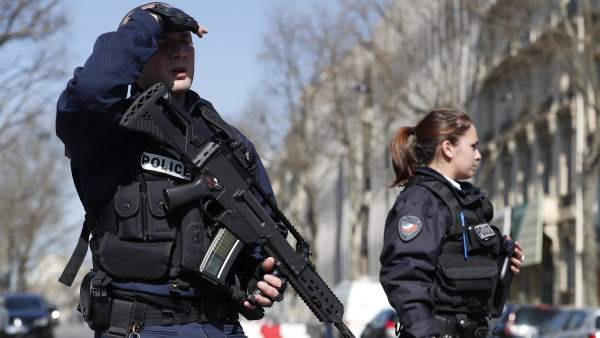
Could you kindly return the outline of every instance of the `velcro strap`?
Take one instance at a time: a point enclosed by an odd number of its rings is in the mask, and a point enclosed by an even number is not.
[[[137,324],[141,326],[145,325],[146,318],[148,305],[143,303],[135,302],[133,305],[131,317],[131,323],[133,324]]]
[[[77,245],[73,252],[58,281],[63,284],[70,287],[72,284],[84,260],[88,250],[89,242],[89,237],[91,230],[90,222],[88,219],[87,215],[86,215],[78,241]]]
[[[105,337],[110,338],[121,338],[125,337],[129,334],[130,328],[130,322],[134,303],[132,302],[119,300],[114,298],[112,306],[110,324],[109,328],[106,333]]]

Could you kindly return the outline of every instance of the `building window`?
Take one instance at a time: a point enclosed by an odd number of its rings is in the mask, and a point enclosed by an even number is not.
[[[572,190],[572,164],[572,144],[573,135],[571,125],[571,116],[568,114],[559,116],[558,131],[560,139],[559,156],[559,195],[566,197]]]
[[[540,158],[538,164],[542,169],[537,171],[539,174],[541,171],[542,179],[542,183],[543,193],[546,195],[550,194],[550,185],[552,169],[552,148],[553,142],[547,130],[547,125],[545,124],[539,128],[537,132],[539,136],[537,139],[538,143],[537,145],[539,150]]]
[[[511,155],[505,147],[502,157],[502,173],[504,186],[503,187],[503,198],[505,206],[511,206],[513,202],[512,198],[514,189],[514,185],[512,172],[513,160]]]
[[[532,154],[531,149],[529,145],[525,136],[519,139],[517,150],[519,153],[519,171],[518,171],[520,187],[521,199],[519,202],[524,203],[528,202],[529,189],[529,185],[531,181],[531,160]]]

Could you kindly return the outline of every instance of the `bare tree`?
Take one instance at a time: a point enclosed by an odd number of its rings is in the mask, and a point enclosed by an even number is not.
[[[469,0],[420,1],[368,0],[341,0],[343,9],[354,23],[351,27],[358,42],[372,58],[372,70],[375,80],[376,104],[381,107],[382,117],[392,120],[427,112],[433,107],[446,106],[463,107],[471,91],[470,85],[475,78],[476,64],[476,27],[479,17],[476,13],[479,7],[479,1]]]
[[[307,195],[306,201],[308,210],[307,217],[293,213],[289,216],[309,242],[317,236],[316,205],[316,185],[309,175],[311,155],[315,150],[315,143],[309,141],[312,137],[308,134],[307,121],[307,115],[313,99],[314,92],[309,89],[314,61],[314,57],[306,47],[309,38],[306,27],[307,16],[291,9],[275,8],[269,14],[269,18],[271,30],[265,34],[263,45],[263,51],[260,56],[264,63],[269,75],[268,81],[265,81],[266,91],[271,93],[272,97],[281,97],[283,100],[272,100],[271,106],[276,106],[279,101],[279,115],[289,121],[290,130],[287,136],[282,138],[283,157],[278,159],[278,168],[272,168],[275,176],[279,176],[280,180],[291,182]],[[286,209],[289,199],[278,195],[278,200],[282,208]],[[292,176],[288,179],[282,178],[288,173]]]
[[[59,60],[60,48],[52,43],[52,38],[64,27],[66,22],[64,12],[60,7],[60,0],[0,0],[0,70],[0,150],[5,149],[16,137],[18,127],[44,112],[36,107],[47,98],[49,102],[54,100],[44,88],[50,81],[61,75]]]
[[[289,116],[291,127],[288,137],[283,145],[285,158],[278,163],[285,173],[299,177],[290,179],[300,185],[308,211],[300,216],[313,240],[317,235],[318,209],[314,206],[321,178],[315,174],[319,160],[338,158],[343,168],[344,198],[349,210],[343,223],[349,224],[352,240],[351,275],[355,276],[367,272],[358,248],[366,233],[365,212],[369,213],[365,196],[368,188],[369,155],[373,133],[372,118],[383,120],[383,134],[390,135],[393,121],[440,105],[463,106],[466,99],[473,63],[470,52],[473,47],[466,10],[459,1],[413,1],[409,7],[405,2],[387,0],[344,0],[335,6],[317,5],[308,16],[280,8],[272,18],[272,30],[266,34],[264,59],[269,67],[273,89],[285,98],[285,110]],[[416,19],[419,30],[410,29]]]
[[[64,193],[61,189],[61,182],[67,179],[61,160],[62,155],[55,145],[49,142],[49,132],[39,127],[36,123],[30,121],[22,124],[22,128],[27,128],[27,133],[21,133],[4,151],[0,152],[0,174],[3,178],[0,183],[0,237],[5,239],[0,245],[7,264],[11,283],[10,289],[27,290],[26,276],[38,258],[44,255],[50,249],[60,247],[61,239],[65,237],[61,231],[54,231],[63,215]]]
[[[349,18],[340,12],[321,4],[313,9],[309,15],[299,15],[297,11],[279,10],[271,17],[273,30],[266,35],[263,57],[275,78],[271,83],[275,93],[280,93],[284,98],[283,110],[292,124],[288,136],[284,139],[282,155],[278,162],[278,172],[287,176],[286,180],[299,188],[295,197],[301,196],[307,208],[297,215],[292,209],[292,218],[304,226],[304,234],[310,242],[318,236],[318,191],[322,180],[315,172],[319,161],[332,157],[343,157],[345,172],[344,183],[348,189],[344,195],[350,203],[350,211],[360,209],[354,182],[359,182],[359,145],[362,138],[355,138],[355,126],[360,124],[360,118],[357,113],[357,86],[363,82],[362,75],[350,76],[361,72],[349,56],[354,45]],[[351,211],[350,223],[357,224]],[[285,198],[280,198],[285,208]],[[321,108],[330,105],[330,110]]]
[[[273,111],[266,97],[260,96],[254,96],[247,102],[240,115],[233,119],[232,124],[236,126],[253,144],[263,160],[268,162],[272,156],[272,152],[281,133],[277,127],[282,122]]]

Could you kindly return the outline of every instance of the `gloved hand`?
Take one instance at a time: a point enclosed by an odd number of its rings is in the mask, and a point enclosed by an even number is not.
[[[159,22],[163,28],[163,32],[166,33],[184,31],[189,31],[193,33],[198,34],[200,28],[196,20],[186,13],[178,8],[172,7],[166,4],[156,3],[154,6],[146,8],[146,10],[159,16]]]
[[[262,262],[257,269],[254,277],[248,284],[248,300],[244,301],[244,306],[249,309],[253,309],[258,306],[265,307],[271,307],[273,302],[282,300],[284,292],[287,287],[287,282],[280,273],[274,258],[269,257]]]
[[[199,25],[195,19],[183,11],[168,4],[159,2],[153,2],[139,6],[127,13],[119,25],[120,27],[127,23],[132,12],[136,9],[146,10],[152,14],[162,27],[164,33],[183,31],[189,31],[201,37],[209,31],[206,28]]]

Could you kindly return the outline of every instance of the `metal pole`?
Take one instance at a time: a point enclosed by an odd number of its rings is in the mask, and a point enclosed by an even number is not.
[[[585,108],[583,95],[580,91],[576,96],[575,100],[575,191],[575,307],[582,307],[584,304],[584,290],[585,284],[583,278],[584,225],[583,190],[583,167],[584,137],[585,129],[584,120]],[[583,15],[580,13],[577,18],[577,57],[582,57],[581,54],[585,52],[585,43],[584,45],[585,29]]]

